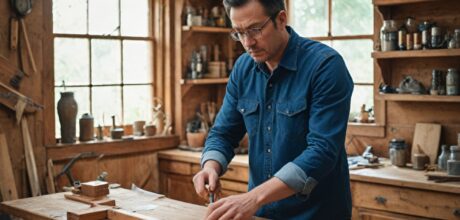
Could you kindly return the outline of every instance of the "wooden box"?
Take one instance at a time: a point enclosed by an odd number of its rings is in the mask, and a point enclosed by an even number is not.
[[[92,181],[90,182],[86,182],[81,184],[81,191],[83,195],[91,197],[99,197],[108,195],[109,193],[108,183],[103,181]]]

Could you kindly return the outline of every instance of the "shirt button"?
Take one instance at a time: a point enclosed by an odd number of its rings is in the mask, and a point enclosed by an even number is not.
[[[271,131],[271,127],[269,125],[267,128],[268,131]]]
[[[271,174],[268,174],[267,177],[270,178],[271,178]]]
[[[240,109],[240,112],[243,113],[245,112],[245,109]]]
[[[271,153],[271,149],[269,147],[267,150],[268,153]]]
[[[268,105],[267,108],[269,111],[271,109],[271,105]]]
[[[273,87],[272,83],[269,83],[269,88],[272,88]]]

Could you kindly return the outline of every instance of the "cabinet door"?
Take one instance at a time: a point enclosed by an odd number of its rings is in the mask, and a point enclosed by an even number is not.
[[[165,195],[169,198],[178,200],[199,205],[203,205],[208,202],[198,196],[195,191],[192,180],[192,176],[181,175],[169,174],[161,175],[166,179],[163,180],[166,186]]]

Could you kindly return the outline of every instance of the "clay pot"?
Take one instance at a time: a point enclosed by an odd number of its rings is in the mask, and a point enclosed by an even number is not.
[[[61,97],[57,105],[57,110],[61,127],[61,143],[76,143],[76,119],[78,111],[78,106],[74,98],[74,92],[61,92]]]
[[[206,141],[207,133],[205,132],[201,132],[193,133],[187,132],[186,134],[187,138],[188,146],[195,148],[197,148],[204,147],[205,139]]]

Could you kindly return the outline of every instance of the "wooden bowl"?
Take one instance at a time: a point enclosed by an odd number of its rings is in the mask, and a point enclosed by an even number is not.
[[[197,148],[204,147],[205,139],[206,141],[207,133],[205,132],[201,132],[193,133],[187,132],[186,134],[188,145],[189,146],[195,148]]]

